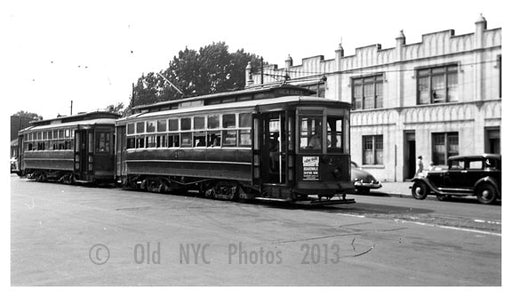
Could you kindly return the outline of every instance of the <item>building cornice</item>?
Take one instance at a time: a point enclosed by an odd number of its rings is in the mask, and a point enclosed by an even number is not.
[[[390,111],[396,111],[400,113],[402,110],[413,109],[421,109],[452,106],[471,105],[475,105],[480,106],[486,103],[499,102],[503,100],[500,98],[497,99],[481,100],[468,101],[462,102],[449,102],[445,103],[427,104],[408,106],[399,107],[385,108],[367,109],[363,110],[351,110],[351,114],[369,113],[373,112]]]

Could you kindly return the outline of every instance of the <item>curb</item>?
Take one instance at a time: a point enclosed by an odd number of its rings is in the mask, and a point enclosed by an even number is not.
[[[385,193],[388,195],[393,197],[404,198],[412,198],[414,197],[410,194],[403,194],[399,193],[401,194],[395,193]]]
[[[387,197],[406,198],[413,198],[412,194],[397,193],[378,191],[374,191],[369,194],[371,196],[379,197],[377,196]]]

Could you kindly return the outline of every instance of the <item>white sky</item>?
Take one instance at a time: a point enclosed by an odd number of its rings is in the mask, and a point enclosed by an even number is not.
[[[3,78],[3,100],[8,103],[9,115],[23,109],[37,113],[46,118],[69,114],[70,100],[73,100],[73,113],[96,110],[118,102],[128,103],[132,84],[143,73],[165,69],[171,59],[187,46],[193,49],[218,41],[225,41],[232,51],[241,48],[264,57],[266,61],[281,66],[289,53],[297,66],[303,58],[323,54],[327,60],[333,57],[341,37],[346,55],[354,54],[356,47],[379,43],[385,48],[394,47],[399,31],[403,29],[408,43],[420,42],[422,34],[453,28],[457,35],[474,32],[474,23],[481,12],[487,20],[489,28],[504,27],[506,1],[434,1],[329,1],[325,0],[303,1],[254,0],[250,1],[204,1],[200,0],[164,1],[9,1],[1,7],[2,50],[7,52],[1,55]]]

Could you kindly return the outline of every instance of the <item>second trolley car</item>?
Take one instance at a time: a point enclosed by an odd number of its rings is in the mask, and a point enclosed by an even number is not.
[[[19,144],[19,175],[24,176],[40,181],[52,180],[67,183],[91,183],[114,182],[114,134],[115,120],[120,117],[118,114],[99,111],[39,121],[31,122],[31,126],[20,131],[18,136]]]

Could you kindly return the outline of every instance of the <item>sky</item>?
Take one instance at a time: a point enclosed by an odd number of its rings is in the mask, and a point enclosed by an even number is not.
[[[296,66],[306,57],[324,55],[325,59],[333,58],[335,50],[341,41],[347,55],[354,54],[355,48],[378,43],[384,48],[394,47],[399,31],[403,29],[408,43],[420,42],[422,34],[454,28],[456,35],[474,32],[474,24],[481,12],[487,20],[489,28],[504,27],[506,1],[440,1],[436,0],[426,1],[330,1],[326,0],[304,1],[257,0],[249,1],[155,0],[133,1],[46,1],[4,1],[0,8],[2,39],[1,69],[4,100],[7,104],[9,115],[21,110],[33,112],[48,118],[70,114],[70,103],[73,99],[73,113],[98,110],[119,102],[128,104],[132,85],[142,74],[166,69],[171,59],[186,47],[196,49],[213,42],[225,41],[231,52],[240,49],[262,56],[268,62],[282,67],[287,56],[291,55]]]

